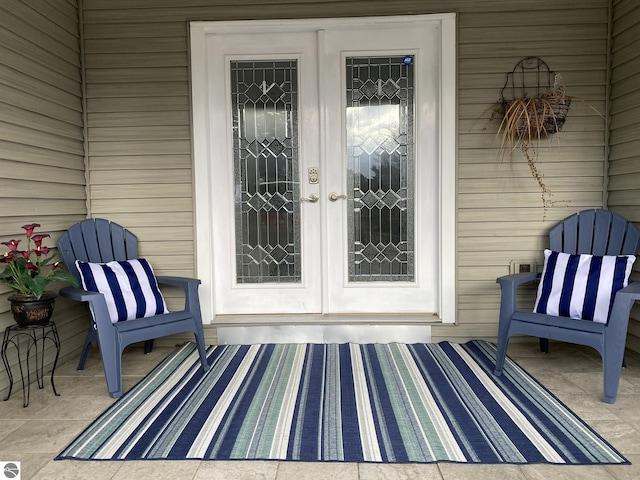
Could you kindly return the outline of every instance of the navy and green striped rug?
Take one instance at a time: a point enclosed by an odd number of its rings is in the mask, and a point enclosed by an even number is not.
[[[620,464],[628,461],[519,366],[508,359],[502,377],[493,377],[495,346],[479,340],[462,345],[445,342],[438,344],[308,344],[216,346],[208,349],[210,372],[202,373],[194,344],[184,345],[99,417],[59,455],[57,459],[114,460],[167,459],[269,459],[303,461],[422,463],[439,462],[488,463]]]

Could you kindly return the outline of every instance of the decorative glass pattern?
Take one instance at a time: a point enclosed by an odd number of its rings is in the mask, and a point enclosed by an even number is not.
[[[298,167],[298,81],[296,60],[256,61],[231,61],[231,81],[235,199],[236,277],[238,283],[301,282],[301,274],[299,201],[300,195]]]
[[[349,193],[347,203],[349,282],[396,281],[414,281],[414,133],[414,82],[412,57],[351,57],[346,59],[347,184]]]

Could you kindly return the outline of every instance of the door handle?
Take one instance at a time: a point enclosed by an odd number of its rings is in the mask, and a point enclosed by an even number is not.
[[[301,196],[300,201],[303,202],[307,201],[311,203],[315,203],[318,202],[319,198],[319,197],[317,194],[313,193],[307,197],[302,197]]]
[[[338,194],[334,192],[331,192],[328,197],[331,202],[334,202],[338,200],[339,199],[347,199],[347,196],[344,194]]]

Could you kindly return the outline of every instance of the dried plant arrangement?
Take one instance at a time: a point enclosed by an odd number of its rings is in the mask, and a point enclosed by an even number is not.
[[[507,79],[500,98],[495,105],[494,114],[500,115],[502,119],[497,134],[500,141],[499,150],[499,158],[512,160],[514,152],[519,149],[526,159],[532,175],[540,187],[545,218],[548,208],[561,204],[565,204],[569,201],[553,201],[551,192],[544,182],[543,176],[537,165],[538,148],[540,141],[547,138],[551,135],[560,132],[564,124],[573,98],[566,94],[561,75],[550,70],[544,61],[536,57],[527,57],[516,64],[515,69],[507,74]],[[512,94],[507,97],[506,92]]]

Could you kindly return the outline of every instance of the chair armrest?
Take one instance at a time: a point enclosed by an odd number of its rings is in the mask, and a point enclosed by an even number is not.
[[[64,287],[59,290],[59,296],[72,300],[91,303],[97,301],[98,297],[104,299],[104,295],[102,293],[98,292],[89,291],[74,287]]]
[[[59,290],[59,296],[73,300],[83,302],[88,302],[89,309],[94,323],[100,331],[105,328],[112,328],[110,317],[104,294],[98,292],[88,291],[74,287],[64,287]]]
[[[495,281],[501,285],[512,284],[515,286],[540,278],[541,273],[535,272],[524,272],[520,273],[512,274],[497,278]]]
[[[199,301],[198,288],[201,282],[199,279],[182,277],[164,276],[158,276],[156,278],[159,284],[175,286],[182,288],[185,293],[185,305],[184,310],[192,313],[195,317],[201,321],[201,313]]]
[[[523,273],[512,274],[497,278],[496,282],[500,285],[501,289],[500,318],[499,316],[500,329],[507,329],[512,316],[516,311],[516,291],[518,286],[522,284],[536,279],[540,277],[542,273],[534,272],[521,272]]]
[[[616,296],[621,294],[628,295],[635,300],[640,300],[640,280],[635,282],[630,282],[627,287],[620,290],[616,293]]]
[[[198,279],[182,277],[167,276],[157,276],[156,278],[159,284],[162,284],[176,286],[186,289],[191,284],[199,285],[202,282]]]

